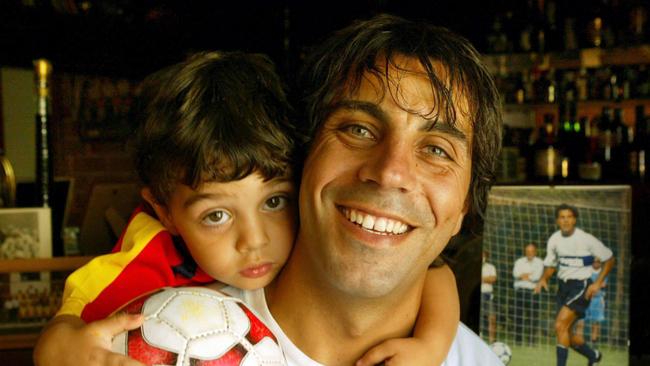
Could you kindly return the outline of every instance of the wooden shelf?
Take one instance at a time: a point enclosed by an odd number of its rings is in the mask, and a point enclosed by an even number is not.
[[[93,256],[77,256],[73,257],[60,257],[46,258],[26,259],[0,260],[0,273],[28,272],[57,271],[72,271],[85,264],[93,258]],[[43,324],[28,324],[29,327],[22,328],[17,333],[11,334],[0,334],[0,350],[8,350],[29,349],[34,347],[39,335]]]
[[[28,349],[33,348],[40,334],[40,329],[39,332],[20,334],[0,335],[0,350]]]
[[[57,271],[72,271],[88,262],[95,257],[91,256],[76,256],[72,257],[62,257],[44,258],[26,259],[0,260],[0,273],[23,272]]]
[[[528,70],[534,67],[545,70],[552,68],[557,69],[578,69],[582,67],[589,68],[595,68],[607,66],[611,66],[645,64],[650,64],[650,45],[645,45],[607,49],[594,48],[544,54],[530,53],[490,54],[483,56],[483,59],[492,73],[498,75],[505,73]]]

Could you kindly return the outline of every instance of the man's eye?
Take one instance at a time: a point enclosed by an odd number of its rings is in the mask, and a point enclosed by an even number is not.
[[[346,131],[355,136],[363,138],[374,138],[374,137],[370,131],[370,130],[362,126],[358,125],[350,125],[345,128]]]
[[[438,146],[434,145],[429,145],[426,149],[429,154],[440,157],[446,159],[450,159],[450,157],[445,150]]]
[[[226,223],[231,219],[231,215],[225,211],[219,210],[208,213],[203,219],[202,222],[208,225],[216,226],[218,225],[222,225]]]
[[[278,211],[283,209],[287,206],[289,202],[289,198],[287,196],[283,195],[277,195],[269,198],[265,201],[264,206],[265,209],[271,211]]]

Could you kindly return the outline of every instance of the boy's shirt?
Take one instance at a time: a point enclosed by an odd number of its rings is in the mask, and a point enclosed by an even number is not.
[[[111,254],[99,256],[71,274],[66,281],[61,308],[56,315],[75,315],[87,322],[105,318],[136,297],[166,286],[187,286],[198,285],[214,282],[212,278],[202,271],[196,264],[180,239],[172,236],[156,218],[145,212],[142,207],[137,207]]]

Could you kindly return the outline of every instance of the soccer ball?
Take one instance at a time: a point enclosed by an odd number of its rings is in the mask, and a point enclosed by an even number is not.
[[[145,295],[127,304],[123,311],[130,313],[142,313],[146,319],[140,328],[122,333],[113,338],[112,347],[114,352],[127,355],[132,358],[149,365],[187,366],[192,365],[210,366],[217,365],[264,366],[286,365],[286,361],[275,337],[272,333],[242,301],[210,289],[198,287],[183,287],[179,288],[166,288],[154,293]]]
[[[492,350],[503,363],[504,365],[508,365],[512,357],[512,353],[511,350],[508,345],[502,342],[495,342],[490,345],[490,346]]]

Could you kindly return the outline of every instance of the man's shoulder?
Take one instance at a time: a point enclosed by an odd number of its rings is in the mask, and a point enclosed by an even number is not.
[[[562,239],[561,231],[559,230],[555,230],[550,236],[548,240],[548,244],[551,244],[551,241],[560,239],[561,237]]]
[[[457,333],[443,366],[459,366],[480,365],[494,366],[503,365],[488,345],[471,330],[460,322]]]

